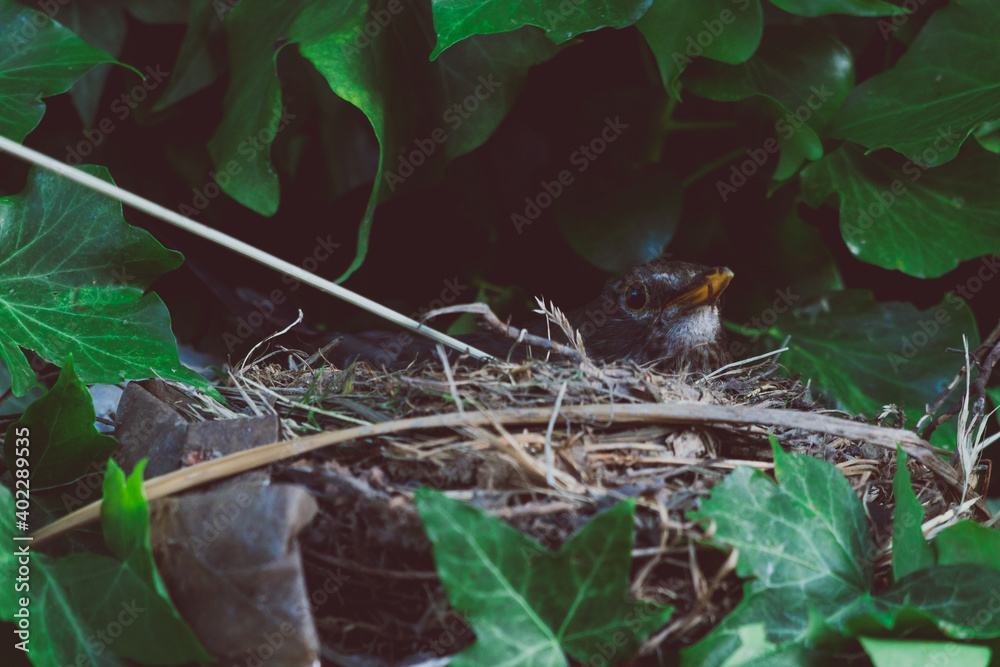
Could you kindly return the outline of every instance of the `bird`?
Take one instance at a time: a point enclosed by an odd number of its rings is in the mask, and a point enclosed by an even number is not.
[[[631,360],[640,365],[654,365],[662,369],[679,370],[685,367],[693,371],[708,372],[731,362],[732,358],[721,320],[721,296],[735,274],[725,266],[710,267],[682,261],[655,261],[634,268],[619,279],[608,282],[599,297],[583,308],[568,314],[567,318],[574,329],[580,332],[586,350],[591,356],[606,361]]]
[[[632,269],[619,278],[608,281],[599,295],[583,307],[567,313],[568,322],[580,334],[588,357],[605,362],[628,361],[670,371],[686,370],[707,373],[733,361],[721,321],[722,294],[735,274],[725,266],[710,267],[694,263],[671,260],[655,260]],[[434,342],[412,334],[371,331],[353,334],[338,334],[341,342],[331,350],[330,360],[342,367],[355,359],[392,370],[404,368],[416,358],[436,358]],[[500,358],[506,358],[513,350],[513,358],[524,358],[526,346],[496,333],[483,331],[459,336],[460,340]],[[567,342],[560,330],[542,318],[523,326],[530,333],[548,337],[557,342]]]

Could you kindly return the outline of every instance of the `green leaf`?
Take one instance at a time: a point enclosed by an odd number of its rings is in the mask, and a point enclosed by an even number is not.
[[[921,527],[924,516],[924,508],[913,491],[907,466],[907,454],[901,447],[897,447],[897,466],[893,481],[893,494],[895,501],[893,528],[893,578],[898,581],[910,573],[935,565],[934,551],[924,538]]]
[[[531,0],[512,4],[501,0],[432,0],[434,24],[438,40],[430,57],[434,59],[452,45],[470,36],[508,32],[526,26],[541,28],[553,42],[560,44],[579,34],[607,27],[622,28],[632,25],[646,12],[653,0],[626,0],[619,2],[588,2],[581,0],[559,3]],[[402,0],[391,0],[381,16],[373,10],[371,21],[391,20],[391,15],[403,10],[392,11],[393,5],[400,6]]]
[[[863,507],[846,479],[836,467],[808,455],[786,454],[772,437],[777,484],[761,471],[742,466],[733,471],[689,517],[714,521],[716,529],[713,539],[738,550],[737,575],[754,578],[744,584],[744,597],[738,607],[697,644],[683,652],[683,665],[720,665],[739,648],[746,664],[754,664],[744,627],[763,623],[766,641],[756,641],[756,649],[764,654],[773,650],[772,645],[791,643],[804,646],[819,619],[838,631],[851,614],[869,609],[873,546]]]
[[[1000,62],[996,55],[996,36],[1000,30],[1000,5],[990,0],[964,0],[960,3],[950,3],[935,12],[926,23],[915,41],[892,68],[867,80],[853,91],[835,120],[831,132],[833,136],[852,140],[871,149],[890,147],[916,162],[933,167],[955,158],[962,143],[979,124],[1000,117]]]
[[[31,627],[29,646],[32,663],[38,667],[55,667],[78,664],[81,656],[98,667],[119,667],[124,664],[119,655],[149,665],[168,665],[212,659],[170,602],[153,564],[149,542],[148,509],[141,492],[143,461],[128,482],[114,463],[110,461],[102,507],[105,540],[125,561],[94,553],[80,553],[64,558],[53,558],[30,550],[31,542],[14,542],[14,502],[9,490],[0,486],[0,537],[9,545],[23,545],[29,554],[30,590],[15,591],[15,578],[19,564],[13,548],[0,551],[0,620],[11,621],[15,619],[18,597],[29,596]]]
[[[932,545],[937,555],[937,564],[942,565],[977,564],[1000,570],[1000,530],[984,526],[971,521],[962,521],[943,530],[934,538]]]
[[[30,551],[30,542],[11,542],[14,504],[9,490],[0,486],[0,507],[4,512],[0,525],[0,533],[8,544],[15,544],[15,548],[4,550],[0,557],[0,620],[14,622],[24,617],[17,600],[24,599],[30,601],[27,610],[31,630],[26,637],[18,637],[15,632],[12,643],[16,644],[27,639],[25,646],[35,667],[63,667],[67,665],[85,664],[97,667],[122,667],[126,664],[109,649],[110,637],[103,635],[104,641],[99,640],[94,630],[85,623],[70,604],[66,588],[56,580],[53,568],[56,561],[44,554]],[[17,562],[21,558],[20,549],[28,549],[28,581],[15,582],[15,576],[22,564]],[[15,585],[29,584],[29,589],[16,590]]]
[[[71,31],[41,12],[26,8],[9,0],[0,0],[0,27],[4,31],[0,43],[0,134],[19,143],[38,125],[45,111],[45,104],[40,99],[68,91],[74,82],[98,64],[115,62],[111,56],[87,44]]]
[[[226,66],[225,59],[219,56],[214,48],[217,36],[221,40],[223,29],[222,21],[225,16],[220,10],[215,0],[191,0],[188,12],[188,26],[164,93],[156,102],[154,110],[162,110],[207,87],[224,71]]]
[[[985,122],[975,130],[974,135],[984,149],[988,150],[993,153],[1000,153],[1000,119],[993,121]]]
[[[978,333],[972,312],[962,300],[950,294],[937,306],[919,312],[912,304],[899,302],[877,303],[868,291],[849,290],[835,293],[793,311],[792,316],[783,318],[764,333],[777,344],[790,335],[789,350],[781,360],[793,372],[800,372],[838,408],[854,413],[874,415],[886,404],[893,403],[903,407],[912,425],[922,416],[925,404],[933,402],[941,390],[941,383],[954,375],[954,357],[946,352],[947,347],[962,347],[962,334],[969,337],[970,349],[979,345]]]
[[[281,3],[240,3],[224,16],[231,75],[223,106],[223,119],[207,146],[218,172],[229,177],[218,182],[226,193],[245,206],[263,215],[270,216],[277,212],[279,197],[278,177],[271,164],[270,151],[275,137],[292,119],[282,107],[279,81],[276,72],[276,60],[279,52],[287,45],[283,40],[289,27],[301,11],[312,0],[295,0]]]
[[[120,203],[50,172],[33,168],[23,193],[0,199],[0,353],[11,374],[14,394],[21,395],[36,384],[34,373],[19,346],[31,349],[50,362],[59,363],[72,353],[77,374],[83,383],[118,383],[124,378],[167,377],[211,391],[208,381],[180,363],[167,309],[155,294],[145,292],[154,278],[180,265],[181,254],[167,251],[145,231],[125,224]],[[83,170],[110,181],[106,168],[84,165]]]
[[[101,50],[113,58],[119,57],[126,38],[127,27],[124,9],[118,0],[90,0],[85,3],[71,3],[59,7],[58,19],[88,44]],[[109,64],[97,66],[74,83],[69,92],[86,129],[95,127],[98,109],[105,83],[112,69]]]
[[[597,267],[614,274],[622,274],[634,267],[659,257],[672,238],[679,222],[682,204],[682,191],[674,175],[652,164],[636,172],[613,178],[592,172],[576,177],[582,182],[578,185],[571,181],[572,193],[558,200],[553,210],[561,232],[575,251]]]
[[[873,600],[872,618],[888,629],[904,631],[913,625],[920,626],[912,621],[915,612],[932,622],[938,630],[948,637],[956,639],[977,639],[1000,637],[1000,614],[994,613],[983,615],[981,611],[995,608],[997,596],[1000,591],[1000,572],[995,568],[972,564],[940,565],[913,572],[897,582],[887,591]],[[857,618],[852,623],[860,623],[864,618]]]
[[[117,441],[112,437],[100,434],[94,426],[95,414],[92,398],[87,388],[77,377],[71,356],[63,366],[59,377],[52,390],[29,406],[18,421],[8,426],[4,440],[5,461],[11,462],[23,456],[29,463],[31,489],[37,490],[69,483],[91,472],[92,465],[104,462],[117,449]],[[30,447],[22,448],[15,446],[16,434],[26,428],[30,435]],[[15,454],[20,450],[26,453]]]
[[[423,488],[416,495],[417,508],[433,546],[436,565],[452,605],[469,620],[478,637],[475,644],[452,659],[451,665],[568,665],[564,652],[588,664],[598,658],[612,665],[632,655],[644,639],[668,620],[672,609],[628,600],[634,501],[623,502],[593,518],[555,554],[508,525],[464,503],[450,500],[441,492]]]
[[[928,170],[893,153],[882,153],[866,156],[855,146],[847,144],[801,171],[802,194],[809,205],[817,207],[834,192],[840,197],[840,230],[852,253],[864,261],[919,277],[937,277],[955,268],[959,262],[986,254],[1000,252],[1000,189],[993,186],[1000,178],[1000,157],[972,142],[962,150],[959,157],[946,165]]]
[[[664,86],[671,96],[680,101],[677,79],[686,67],[694,60],[702,56],[730,64],[739,64],[752,56],[761,41],[763,18],[759,0],[702,0],[694,3],[689,0],[656,0],[636,25],[645,38],[657,62]]]
[[[104,483],[104,494],[101,510],[105,542],[115,558],[92,553],[82,553],[51,561],[50,567],[54,579],[67,595],[71,607],[85,625],[93,629],[121,627],[121,635],[113,639],[108,647],[117,654],[144,664],[157,665],[172,665],[212,659],[170,601],[166,588],[155,567],[149,540],[149,509],[142,492],[143,460],[127,480],[114,461],[110,461]]]
[[[841,106],[854,85],[853,57],[848,49],[835,39],[809,29],[787,26],[773,26],[766,31],[761,46],[749,60],[739,65],[729,65],[703,60],[692,65],[684,79],[685,86],[696,95],[719,101],[732,101],[760,97],[774,122],[774,134],[781,146],[781,158],[773,176],[775,180],[786,180],[796,172],[805,158],[818,160],[824,152],[820,138],[827,123]]]
[[[941,664],[961,665],[965,667],[985,667],[990,663],[991,650],[987,647],[955,643],[875,638],[871,637],[861,637],[860,642],[876,667],[924,667],[928,665]]]
[[[879,0],[771,0],[771,3],[788,12],[802,16],[813,17],[835,14],[843,14],[855,16],[871,16],[904,15],[908,13],[907,9]]]
[[[423,28],[430,23],[419,4],[410,5],[390,22],[384,31],[359,46],[358,33],[371,18],[367,2],[356,0],[348,5],[320,1],[306,8],[290,30],[290,36],[338,95],[360,109],[369,119],[380,145],[380,159],[376,179],[358,234],[358,249],[355,259],[339,280],[345,280],[364,260],[376,205],[415,180],[432,180],[438,178],[449,161],[481,145],[491,135],[510,108],[525,79],[528,68],[553,56],[558,50],[537,29],[527,28],[511,33],[475,37],[462,41],[433,63],[414,55],[430,52],[430,37]]]

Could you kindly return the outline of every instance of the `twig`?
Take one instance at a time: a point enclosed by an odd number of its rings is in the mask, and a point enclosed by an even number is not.
[[[972,385],[977,397],[974,412],[974,418],[981,418],[985,402],[985,388],[993,369],[1000,359],[1000,322],[971,356],[975,359],[980,373]],[[919,431],[922,423],[937,411],[968,371],[969,363],[963,363],[962,367],[953,379],[932,405],[927,408],[925,416],[919,421],[915,430]],[[961,408],[961,403],[932,419],[922,432],[922,436],[925,440],[929,440],[934,430],[958,414]],[[986,360],[981,361],[984,355]]]
[[[700,383],[712,378],[729,369],[746,365],[759,360],[772,356],[777,355],[789,349],[788,347],[783,345],[781,348],[759,355],[749,358],[732,362],[721,367],[699,379],[697,382]]]
[[[368,567],[355,562],[343,560],[312,549],[306,549],[304,553],[312,558],[333,566],[377,577],[404,580],[438,581],[440,577],[436,571],[401,571]]]
[[[490,355],[445,334],[426,327],[419,322],[394,311],[335,283],[315,275],[292,263],[288,262],[208,226],[192,220],[173,211],[76,168],[51,158],[0,135],[0,151],[5,151],[21,159],[49,170],[86,187],[129,205],[147,214],[225,247],[248,258],[352,304],[413,332],[422,335],[479,359],[494,359]]]
[[[462,304],[436,309],[427,313],[424,317],[425,320],[441,315],[457,313],[471,313],[480,315],[483,319],[486,326],[496,332],[517,342],[524,342],[530,345],[550,350],[576,361],[582,361],[582,355],[575,349],[547,338],[530,333],[525,329],[521,329],[502,322],[485,303],[473,303],[471,304]]]
[[[464,409],[461,397],[458,392],[458,390],[451,367],[449,363],[443,346],[438,343],[436,350],[443,366],[451,393],[459,413],[464,414]]]
[[[854,440],[864,440],[874,445],[894,451],[898,443],[912,457],[957,489],[962,484],[956,471],[938,457],[926,442],[913,432],[863,424],[819,414],[743,406],[724,406],[685,402],[668,403],[575,405],[561,407],[560,412],[564,418],[580,421],[607,421],[613,415],[617,423],[652,423],[764,425],[799,429],[842,436]],[[551,420],[551,407],[510,409],[491,413],[454,413],[410,418],[344,429],[271,444],[214,459],[146,481],[143,489],[148,500],[160,498],[285,459],[334,445],[407,431],[503,424],[542,424]],[[34,532],[36,546],[71,530],[90,524],[100,517],[100,500],[78,510]],[[986,516],[991,516],[981,498],[975,506]]]
[[[551,439],[554,428],[555,422],[559,414],[560,408],[568,386],[568,382],[563,382],[560,387],[559,392],[556,398],[546,432],[544,443],[544,450],[547,474],[546,475],[547,482],[550,486],[554,486],[554,478],[553,474],[554,464],[554,455],[551,444]]]

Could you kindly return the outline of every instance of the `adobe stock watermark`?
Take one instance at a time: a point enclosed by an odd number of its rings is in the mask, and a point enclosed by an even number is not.
[[[215,171],[209,171],[209,180],[202,188],[192,188],[193,196],[191,205],[183,203],[178,206],[178,213],[193,218],[206,208],[212,200],[219,196],[231,179],[242,172],[243,166],[240,161],[234,158],[229,160]],[[283,107],[273,116],[277,121],[273,129],[269,125],[245,137],[237,147],[237,153],[244,158],[243,163],[248,164],[252,163],[260,152],[267,151],[275,138],[296,116]]]
[[[655,617],[663,617],[663,607],[647,600],[639,600],[634,603],[634,608],[622,617],[621,622],[626,626],[625,630],[616,630],[607,640],[594,642],[592,651],[586,663],[595,667],[609,667],[620,663],[622,659],[627,656],[623,654],[624,649],[633,650],[646,635],[644,631],[649,621]]]
[[[271,630],[266,629],[259,635],[263,641],[251,648],[245,649],[242,664],[248,667],[266,667],[273,656],[277,655],[286,642],[299,633],[299,628],[289,621],[281,621]],[[291,611],[292,617],[302,619],[315,615],[320,607],[333,595],[337,593],[350,578],[339,571],[335,573],[328,569],[324,569],[325,579],[322,585],[311,590],[307,600],[300,600]]]
[[[78,667],[84,667],[91,664],[88,654],[100,656],[107,651],[117,638],[121,636],[125,629],[134,623],[147,609],[139,606],[134,598],[130,603],[121,602],[121,609],[114,620],[110,621],[104,628],[96,630],[86,637],[84,641],[89,651],[79,653],[74,663]]]
[[[546,30],[549,31],[556,29],[560,23],[566,20],[572,15],[578,11],[580,7],[587,0],[562,0],[555,9],[547,9],[545,13],[547,24]]]
[[[866,206],[858,206],[856,224],[848,223],[841,225],[842,232],[850,243],[859,235],[873,226],[876,220],[895,204],[897,200],[909,191],[903,178],[897,178],[885,189],[875,193],[875,200]],[[932,145],[923,151],[919,159],[908,160],[901,166],[900,171],[911,183],[915,183],[930,168],[928,165],[955,143],[961,140],[961,135],[952,132],[951,126],[938,130],[938,134]]]
[[[510,217],[516,231],[520,236],[524,227],[529,226],[554,202],[575,179],[573,172],[568,169],[562,169],[552,181],[543,180],[540,184],[540,190],[536,195],[526,197],[524,211],[512,213]],[[621,121],[619,115],[614,118],[605,117],[604,126],[596,137],[585,144],[581,144],[568,158],[570,165],[575,166],[577,174],[585,172],[594,161],[607,150],[608,146],[616,141],[629,126]]]
[[[761,335],[777,322],[778,316],[786,312],[800,299],[800,295],[793,294],[790,287],[783,290],[775,290],[775,296],[770,307],[766,309],[743,324],[743,329],[752,329],[756,331],[750,338],[751,345],[759,339]],[[740,341],[731,341],[729,346],[731,354],[735,358],[741,357],[749,351],[749,347]]]
[[[776,137],[770,137],[764,141],[760,148],[746,150],[749,159],[730,166],[730,173],[727,181],[716,180],[717,192],[724,203],[728,197],[748,182],[748,178],[756,174],[758,170],[766,164],[771,157],[780,151],[780,143]],[[775,134],[786,140],[791,139],[833,95],[823,83],[819,87],[810,86],[810,94],[804,103],[777,120],[774,125]]]
[[[900,368],[909,362],[939,334],[943,327],[951,322],[952,316],[945,307],[941,305],[929,317],[918,321],[919,329],[909,334],[900,337],[901,342],[897,352],[888,352],[887,357],[893,371],[898,373]],[[994,278],[1000,271],[1000,260],[994,254],[982,258],[980,266],[975,274],[958,284],[945,295],[945,301],[958,312],[982,290],[985,284]]]
[[[737,16],[731,9],[722,9],[715,19],[703,20],[702,25],[706,28],[692,36],[687,37],[686,46],[683,52],[673,52],[672,57],[675,66],[680,72],[704,53],[704,49],[709,48],[723,33],[728,26],[735,22]],[[744,11],[752,4],[751,0],[731,0],[733,5],[737,5],[740,12]]]
[[[451,137],[442,125],[430,132],[428,136],[414,140],[410,146],[403,147],[397,157],[397,167],[393,170],[385,170],[383,175],[390,191],[394,192],[397,186],[403,183],[437,151],[438,147],[446,142]],[[458,102],[453,103],[442,115],[442,120],[453,132],[458,130],[503,83],[495,79],[492,73],[486,76],[478,76],[478,84],[470,95]]]
[[[908,11],[908,14],[899,14],[888,17],[882,17],[878,20],[877,25],[884,41],[888,41],[890,35],[900,29],[927,0],[904,0],[900,6]]]
[[[213,8],[219,21],[223,21],[226,15],[236,7],[241,4],[242,0],[213,0],[212,5]]]
[[[459,282],[459,277],[455,276],[452,280],[446,279],[438,299],[433,300],[409,316],[419,322],[426,313],[455,303],[460,295],[468,289],[468,285]],[[375,362],[382,365],[388,365],[399,358],[405,348],[413,344],[415,337],[410,331],[401,331],[394,338],[380,344],[379,351],[376,355]]]
[[[39,30],[43,29],[52,22],[63,6],[67,5],[70,0],[40,0],[36,4],[39,12],[33,12],[28,20],[21,21],[19,26],[8,32],[6,39],[12,50],[16,53],[26,46],[37,35]]]
[[[71,489],[64,491],[60,497],[64,509],[67,513],[100,498],[103,484],[103,476],[107,469],[107,460],[103,461],[95,461],[91,464],[87,473],[77,481]],[[109,459],[119,463],[119,455],[116,451]]]
[[[341,53],[348,58],[352,58],[370,45],[388,26],[396,15],[402,13],[406,6],[399,0],[389,0],[384,9],[373,9],[369,11],[371,18],[361,26],[355,26],[354,35],[349,42],[342,44]]]
[[[462,637],[470,633],[471,628],[462,618],[456,615],[435,638],[421,644],[417,651],[417,655],[423,661],[428,661],[436,657],[442,657],[449,653]]]
[[[213,507],[210,516],[203,517],[197,533],[188,535],[184,541],[188,544],[190,551],[195,554],[200,555],[204,553],[205,549],[233,525],[235,521],[253,502],[253,497],[241,490],[229,496],[222,502]]]
[[[155,68],[147,65],[145,69],[149,77],[118,97],[111,103],[110,108],[120,122],[126,120],[142,101],[171,74],[161,70],[158,63]],[[115,131],[116,127],[115,121],[111,117],[105,116],[91,129],[82,131],[83,140],[74,145],[66,145],[67,152],[64,161],[70,165],[80,165],[84,157],[91,154],[95,148],[101,144],[106,137]]]
[[[223,341],[229,353],[233,352],[237,347],[252,337],[261,335],[258,332],[268,320],[278,306],[282,305],[287,299],[287,295],[283,289],[275,288],[263,299],[256,299],[251,302],[254,310],[245,317],[238,317],[236,321],[237,325],[235,332],[227,332],[223,334]],[[300,267],[311,273],[315,273],[320,264],[328,260],[341,245],[332,241],[330,234],[325,237],[317,236],[315,245],[311,253],[301,260]],[[296,291],[301,284],[300,280],[288,274],[283,274],[281,280],[289,286],[289,291]]]

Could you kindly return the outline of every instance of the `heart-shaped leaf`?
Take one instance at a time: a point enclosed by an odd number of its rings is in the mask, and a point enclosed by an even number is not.
[[[937,277],[955,268],[961,261],[1000,251],[1000,189],[994,186],[1000,179],[1000,155],[988,152],[974,141],[964,147],[959,157],[945,165],[929,170],[892,152],[881,152],[867,156],[856,146],[847,144],[802,170],[801,179],[803,196],[809,205],[817,207],[835,193],[839,198],[841,232],[848,247],[858,258],[885,268],[899,270],[918,277]]]
[[[146,291],[154,278],[180,265],[181,254],[166,250],[144,230],[126,224],[119,202],[44,170],[32,170],[22,194],[0,199],[0,353],[11,374],[14,394],[21,395],[36,384],[34,372],[20,347],[31,349],[48,361],[59,364],[72,353],[77,374],[84,383],[114,384],[125,379],[161,376],[183,381],[210,391],[211,386],[201,375],[181,365],[167,310],[160,298]],[[81,169],[110,181],[106,168],[84,165]]]
[[[645,38],[656,59],[664,86],[671,96],[680,101],[677,79],[687,66],[702,56],[730,64],[741,63],[751,57],[760,43],[763,24],[762,12],[759,0],[702,0],[696,3],[685,0],[657,0],[636,25]]]
[[[38,125],[45,111],[45,104],[40,99],[67,91],[75,81],[99,64],[115,62],[110,55],[89,45],[69,30],[42,12],[26,8],[10,0],[0,0],[0,26],[4,31],[0,44],[0,135],[19,142]]]
[[[926,23],[915,41],[892,68],[865,81],[852,92],[834,121],[832,136],[853,140],[871,149],[890,147],[919,164],[932,167],[954,159],[962,143],[980,123],[1000,118],[1000,62],[997,56],[996,36],[1000,30],[1000,5],[992,0],[964,0],[959,3],[950,3],[936,11]]]

